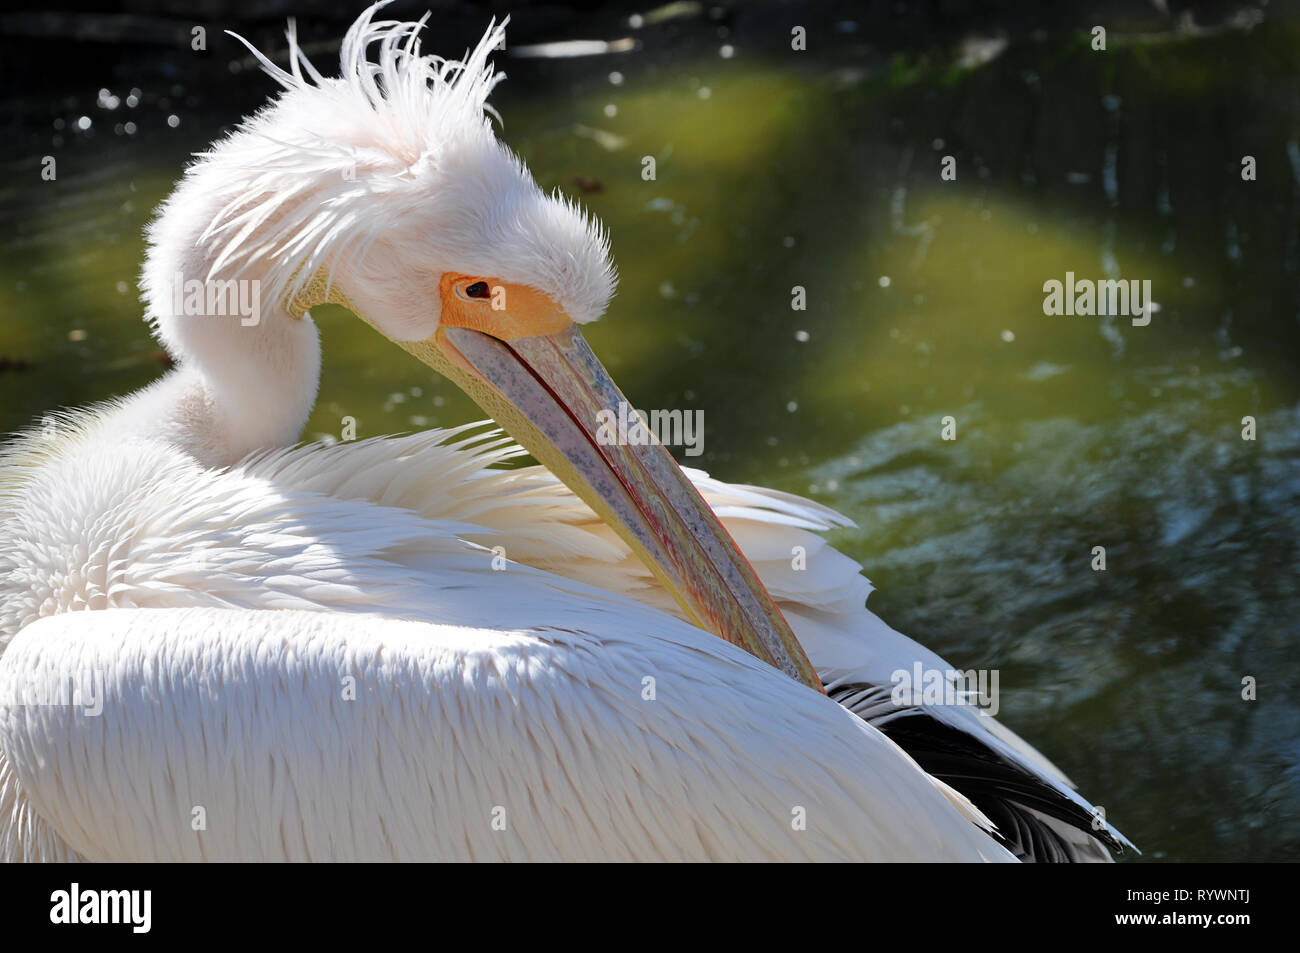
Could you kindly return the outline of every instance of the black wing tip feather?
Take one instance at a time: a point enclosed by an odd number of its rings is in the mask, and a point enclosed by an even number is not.
[[[993,835],[1021,860],[1033,862],[1073,862],[1086,859],[1077,848],[1062,838],[1040,814],[1077,829],[1117,853],[1123,853],[1125,847],[1107,829],[1095,827],[1093,815],[1036,776],[1015,765],[972,735],[939,721],[921,708],[906,713],[875,726],[910,755],[923,770],[961,792],[999,828]],[[830,697],[843,704],[872,686],[857,684],[842,684],[827,688]]]

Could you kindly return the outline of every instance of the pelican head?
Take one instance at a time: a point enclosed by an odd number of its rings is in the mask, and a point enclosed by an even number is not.
[[[488,95],[499,79],[488,57],[504,40],[505,22],[492,26],[460,63],[420,53],[420,22],[374,21],[378,3],[355,21],[341,47],[341,76],[326,79],[309,63],[289,29],[290,70],[282,70],[254,49],[263,69],[284,87],[275,100],[197,160],[152,224],[142,286],[157,334],[181,359],[221,363],[206,388],[210,401],[233,406],[276,386],[265,378],[284,379],[280,392],[244,414],[248,429],[272,414],[264,405],[308,401],[295,411],[304,421],[316,390],[319,355],[307,309],[325,302],[341,304],[393,342],[453,381],[621,534],[696,622],[820,690],[820,682],[784,619],[729,536],[662,446],[605,446],[597,439],[599,411],[618,408],[623,397],[578,330],[603,314],[616,286],[608,239],[600,225],[564,196],[542,192],[523,163],[496,137]],[[253,322],[177,310],[178,280],[206,282],[257,281],[262,312]],[[274,356],[296,348],[313,359],[298,362]]]

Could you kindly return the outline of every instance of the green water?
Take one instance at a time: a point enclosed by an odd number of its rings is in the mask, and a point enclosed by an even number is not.
[[[704,455],[688,461],[728,480],[776,485],[834,505],[859,523],[834,541],[868,566],[876,612],[964,667],[1001,669],[1001,718],[1054,758],[1151,859],[1300,859],[1300,663],[1295,656],[1300,478],[1299,328],[1300,188],[1296,28],[1286,26],[1169,40],[1119,43],[1100,55],[1075,36],[1018,40],[988,64],[964,69],[946,49],[863,66],[851,54],[811,60],[785,54],[700,55],[661,69],[634,56],[569,63],[548,74],[515,62],[498,98],[506,136],[543,183],[581,196],[610,229],[622,282],[613,307],[587,337],[637,406],[704,410]],[[36,181],[36,149],[4,162],[0,250],[0,429],[20,428],[46,410],[128,392],[163,373],[135,296],[143,225],[191,152],[239,114],[185,113],[174,131],[143,110],[138,137],[112,135],[113,117],[97,113],[93,136],[64,132],[57,184]],[[326,369],[307,437],[338,436],[344,415],[356,418],[360,436],[451,425],[481,416],[465,398],[338,308],[319,310]],[[1146,328],[1118,318],[1044,316],[1042,283],[1070,271],[1082,278],[1148,278],[1160,308]],[[939,179],[941,156],[957,157],[956,181]],[[1244,154],[1258,158],[1258,180],[1241,181]],[[1241,700],[1244,676],[1258,679],[1258,701]],[[806,288],[807,310],[791,310],[792,286]],[[1107,571],[1092,571],[1092,547],[1105,546]],[[657,157],[657,179],[641,179],[644,155]],[[1257,440],[1240,438],[1246,415],[1257,420]],[[952,416],[957,439],[941,440],[941,418]],[[239,87],[260,92],[266,82],[243,75]]]

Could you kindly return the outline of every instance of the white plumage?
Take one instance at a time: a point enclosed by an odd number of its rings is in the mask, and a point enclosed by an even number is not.
[[[898,708],[884,702],[893,670],[949,666],[866,611],[870,586],[854,563],[816,535],[844,518],[806,499],[689,474],[765,585],[840,705],[691,623],[716,598],[662,572],[621,523],[565,486],[578,472],[492,467],[524,452],[498,433],[463,429],[338,445],[291,448],[314,401],[320,349],[309,317],[294,318],[293,298],[322,281],[396,342],[436,342],[465,303],[437,290],[446,273],[480,275],[543,292],[576,322],[597,318],[613,288],[607,243],[599,228],[568,204],[542,195],[483,120],[493,30],[462,65],[419,57],[414,24],[372,24],[368,11],[343,43],[343,81],[293,70],[280,101],[194,166],[153,227],[144,285],[160,336],[182,357],[178,369],[138,395],[60,418],[54,434],[30,432],[0,455],[0,857],[11,860],[766,859],[1003,860],[1044,851],[1099,860],[1120,835],[1099,823],[1057,770],[1012,733],[968,706]],[[997,765],[994,796],[1012,799],[1019,832],[999,830],[964,796],[924,770],[886,735],[899,723],[957,732],[963,752]],[[255,275],[275,291],[257,328],[228,317],[172,315],[165,306],[174,274]],[[32,703],[88,676],[100,686],[104,712],[91,718],[75,706]],[[363,163],[357,179],[336,179],[343,160]],[[791,568],[792,547],[807,550],[807,571]],[[514,350],[529,342],[489,328]],[[372,67],[364,50],[378,39],[382,53]]]
[[[112,445],[110,413],[44,453],[4,524],[5,537],[24,540],[21,557],[6,557],[0,697],[14,698],[25,684],[61,684],[78,673],[103,672],[105,713],[93,719],[72,706],[10,705],[0,721],[3,789],[18,801],[6,807],[5,855],[11,859],[58,858],[70,851],[89,859],[647,859],[997,857],[1005,853],[952,803],[961,801],[912,766],[889,741],[844,710],[709,634],[614,593],[622,582],[647,598],[649,584],[626,547],[544,470],[486,470],[485,465],[516,451],[496,440],[477,451],[441,444],[444,433],[272,453],[228,471],[205,470],[179,451],[145,443]],[[607,573],[605,592],[518,564],[492,572],[493,553],[469,538],[554,558],[574,575]],[[69,483],[83,487],[74,523],[54,525]],[[731,527],[755,531],[768,516],[755,508]],[[808,830],[791,829],[796,807],[808,811]],[[195,807],[206,812],[207,831],[190,830]],[[506,831],[492,830],[493,809],[504,808]],[[343,700],[348,677],[355,678],[355,701]],[[654,700],[644,699],[646,676],[654,678]],[[776,498],[790,519],[800,507]]]

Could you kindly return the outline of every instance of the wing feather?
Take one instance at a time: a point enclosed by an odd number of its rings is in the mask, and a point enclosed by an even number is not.
[[[0,839],[11,857],[73,852],[89,860],[982,860],[1012,859],[980,827],[982,814],[956,802],[893,743],[844,709],[711,636],[649,610],[624,614],[622,626],[600,617],[599,637],[574,626],[507,631],[298,610],[204,609],[115,610],[58,614],[23,628],[0,661],[1,798],[11,775],[29,802],[25,816],[39,815],[61,838],[56,846],[0,817]],[[13,703],[24,686],[52,687],[87,671],[101,673],[103,712],[93,718],[74,706]]]

